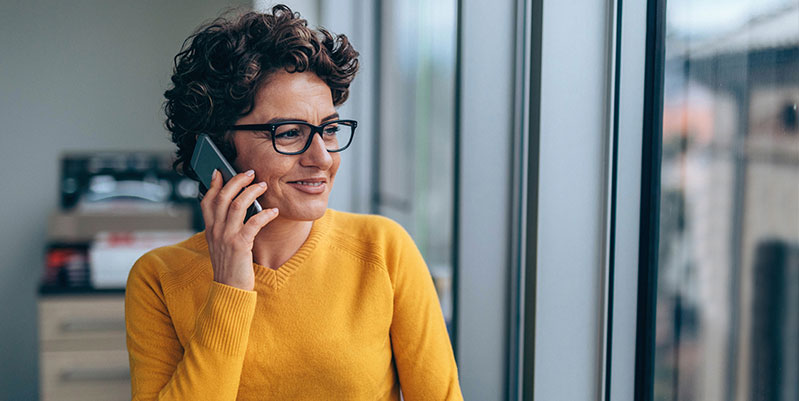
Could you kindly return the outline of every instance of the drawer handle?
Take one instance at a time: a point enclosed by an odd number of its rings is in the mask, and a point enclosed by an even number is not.
[[[75,320],[63,322],[60,325],[60,331],[63,333],[80,333],[91,332],[114,331],[125,331],[125,321],[118,319],[108,319],[100,320],[95,319],[91,320]]]
[[[73,382],[96,381],[126,381],[130,380],[129,369],[119,368],[111,368],[107,369],[73,369],[60,372],[60,378],[62,382]]]

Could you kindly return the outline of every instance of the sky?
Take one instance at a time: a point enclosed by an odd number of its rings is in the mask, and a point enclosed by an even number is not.
[[[682,36],[705,36],[724,32],[732,30],[743,24],[752,17],[799,2],[799,0],[667,0],[667,20],[670,33]]]

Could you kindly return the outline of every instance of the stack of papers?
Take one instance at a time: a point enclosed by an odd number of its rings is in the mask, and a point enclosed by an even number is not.
[[[101,232],[97,234],[89,250],[90,274],[91,284],[96,288],[124,288],[126,283],[129,272],[136,260],[149,251],[156,248],[177,243],[188,238],[195,233],[191,231],[137,231],[135,232]]]

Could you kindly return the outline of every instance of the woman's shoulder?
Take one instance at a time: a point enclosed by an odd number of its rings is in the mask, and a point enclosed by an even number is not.
[[[379,260],[386,263],[398,255],[411,250],[416,250],[416,245],[411,237],[401,224],[385,216],[332,211],[329,221],[332,228],[328,238],[340,248],[345,248],[353,253],[368,256],[372,259]]]
[[[364,214],[336,211],[331,209],[328,212],[332,229],[334,234],[348,236],[362,241],[375,242],[394,241],[397,237],[407,235],[406,231],[399,223],[388,217],[371,214]]]
[[[331,247],[346,251],[350,255],[355,255],[364,261],[374,263],[386,270],[393,281],[400,269],[407,271],[414,270],[415,264],[424,268],[418,271],[427,271],[423,260],[415,243],[412,238],[402,225],[390,218],[384,216],[333,211],[326,216],[332,228],[329,237]]]
[[[184,282],[192,276],[199,275],[203,270],[200,265],[209,264],[208,248],[204,232],[200,232],[178,243],[153,249],[141,256],[132,267],[128,280],[128,285],[133,281],[143,281],[158,282],[163,287],[168,287],[173,282]]]

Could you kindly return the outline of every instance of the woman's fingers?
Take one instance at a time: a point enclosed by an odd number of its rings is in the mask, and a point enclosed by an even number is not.
[[[251,217],[245,226],[244,221],[247,211],[254,201],[267,190],[267,184],[263,182],[247,186],[254,178],[253,170],[238,174],[224,184],[221,174],[215,172],[209,188],[201,202],[201,208],[206,227],[206,235],[216,239],[226,238],[231,239],[237,238],[242,239],[247,243],[251,243],[261,228],[275,218],[278,214],[277,209],[267,209]]]
[[[278,208],[269,208],[258,213],[251,217],[244,225],[240,231],[242,237],[250,242],[254,241],[255,237],[261,229],[263,227],[277,217],[279,213]]]
[[[243,222],[247,209],[256,199],[266,191],[267,185],[262,182],[253,185],[249,185],[254,179],[254,172],[250,170],[230,179],[227,183],[223,182],[222,174],[215,172],[212,178],[210,187],[201,202],[201,207],[206,226],[206,238],[214,274],[214,281],[252,291],[254,280],[252,247],[255,236],[260,229],[277,215],[271,208],[252,217],[246,226]]]
[[[210,186],[200,202],[202,214],[207,231],[211,229],[215,220],[214,218],[215,212],[214,199],[215,199],[222,186],[222,180],[221,175],[218,170],[214,170],[211,181]]]
[[[223,226],[227,220],[227,216],[229,212],[230,207],[233,200],[242,190],[246,186],[254,179],[254,174],[253,170],[249,170],[246,172],[237,174],[223,185],[212,201],[214,216],[214,220]]]
[[[245,216],[248,209],[258,197],[262,195],[267,190],[267,184],[263,182],[249,186],[236,197],[230,204],[226,221],[227,232],[235,232],[239,231],[244,223]]]

